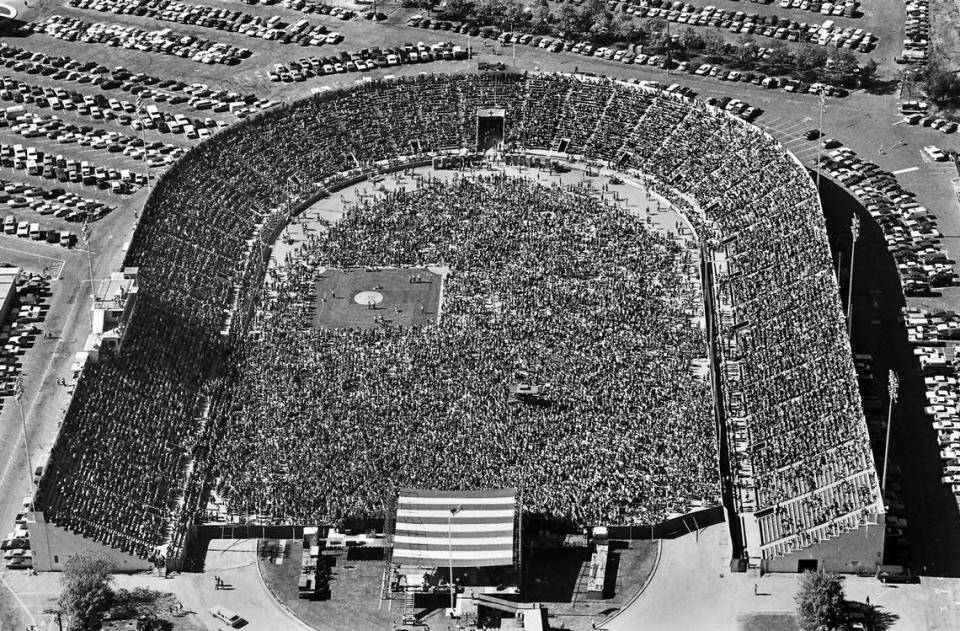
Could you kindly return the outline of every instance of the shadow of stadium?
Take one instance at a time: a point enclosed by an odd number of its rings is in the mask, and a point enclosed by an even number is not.
[[[925,576],[960,577],[960,512],[953,495],[941,482],[942,469],[936,435],[929,418],[924,416],[925,390],[919,363],[913,353],[904,326],[897,320],[905,303],[894,259],[887,248],[881,228],[855,198],[830,180],[823,178],[821,195],[835,268],[839,260],[841,294],[846,304],[851,241],[850,225],[852,213],[856,212],[862,222],[856,251],[853,292],[853,353],[872,355],[872,378],[859,380],[878,474],[882,477],[886,429],[888,371],[894,370],[900,378],[899,402],[895,405],[891,427],[887,504],[903,501],[903,509],[889,512],[907,518],[908,525],[902,537],[887,537],[883,563],[904,565]]]

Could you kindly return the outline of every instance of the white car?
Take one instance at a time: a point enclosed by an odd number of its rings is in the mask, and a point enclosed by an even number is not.
[[[924,146],[923,150],[930,159],[938,162],[947,160],[947,156],[944,152],[934,145]]]

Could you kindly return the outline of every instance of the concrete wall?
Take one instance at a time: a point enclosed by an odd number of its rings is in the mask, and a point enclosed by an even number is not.
[[[879,515],[876,519],[877,525],[862,526],[858,529],[780,558],[762,561],[762,565],[764,572],[799,572],[801,560],[814,560],[818,563],[814,569],[840,573],[857,573],[863,571],[874,572],[877,565],[881,564],[885,537],[884,515]]]
[[[27,528],[30,534],[31,549],[33,553],[33,568],[38,571],[62,571],[66,562],[70,556],[84,550],[95,550],[113,562],[115,572],[134,572],[152,569],[152,563],[114,548],[109,547],[45,521],[42,512],[38,512],[27,518]]]

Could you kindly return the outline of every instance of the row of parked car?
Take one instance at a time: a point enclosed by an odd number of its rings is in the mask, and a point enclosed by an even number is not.
[[[22,512],[15,517],[15,527],[0,544],[0,549],[3,553],[4,562],[7,569],[29,569],[33,567],[32,562],[33,555],[32,553],[26,519],[26,513]]]
[[[285,8],[291,9],[308,14],[329,15],[345,21],[354,17],[358,14],[349,8],[337,6],[333,6],[325,4],[316,0],[283,0],[282,5]],[[268,5],[277,4],[276,0],[262,1],[258,4]],[[257,4],[258,0],[242,0],[248,4]]]
[[[28,209],[41,215],[52,215],[70,221],[96,220],[111,212],[115,208],[100,201],[86,198],[60,188],[48,189],[15,181],[0,179],[0,207],[13,210]]]
[[[235,113],[242,116],[278,105],[276,101],[260,98],[253,94],[243,94],[228,90],[215,90],[204,84],[191,84],[175,79],[164,79],[144,73],[134,73],[119,65],[112,69],[94,62],[81,62],[66,56],[53,57],[38,51],[31,51],[0,41],[0,57],[4,66],[18,72],[47,76],[54,80],[94,85],[103,90],[122,90],[145,100],[149,99],[159,103],[182,104],[193,109]],[[130,113],[130,106],[124,104],[124,110]]]
[[[752,12],[727,10],[712,6],[700,8],[679,0],[643,0],[626,7],[627,13],[644,18],[657,18],[692,26],[710,26],[741,34],[753,34],[765,37],[796,42],[804,42],[862,52],[869,52],[875,48],[878,38],[871,33],[859,28],[842,28],[830,18],[821,24],[801,22],[792,19]]]
[[[116,14],[125,14],[237,33],[248,36],[288,44],[298,44],[302,46],[319,46],[325,43],[333,43],[326,25],[310,24],[305,18],[291,23],[283,21],[279,16],[265,18],[237,10],[163,0],[68,0],[68,6],[80,9],[88,9]]]
[[[779,8],[809,11],[827,16],[842,17],[857,17],[860,4],[857,0],[846,0],[834,2],[817,0],[780,0],[779,4]]]
[[[115,23],[94,23],[70,17],[52,15],[40,22],[27,22],[20,29],[29,32],[42,33],[63,40],[90,43],[176,56],[201,63],[235,65],[252,54],[252,50],[173,31],[168,28],[152,31]]]
[[[929,0],[908,0],[905,5],[906,16],[905,21],[904,46],[902,56],[896,60],[905,63],[925,64],[928,60],[930,21],[929,20]]]
[[[149,160],[151,167],[161,168],[167,166],[186,153],[186,149],[177,145],[159,142],[147,146],[142,137],[128,136],[116,131],[66,123],[56,115],[42,115],[30,112],[24,112],[17,115],[0,117],[0,128],[7,127],[9,131],[25,138],[33,138],[44,137],[62,144],[75,144],[113,153],[119,153],[137,160]]]
[[[951,134],[956,132],[958,128],[958,124],[954,121],[939,117],[933,116],[929,114],[929,105],[926,101],[909,100],[898,103],[898,108],[903,117],[903,121],[911,125],[916,125],[932,128],[947,134]],[[938,161],[942,161],[940,158],[934,158]]]
[[[269,75],[271,81],[293,82],[303,81],[310,77],[341,73],[369,71],[379,67],[390,67],[405,64],[424,63],[439,60],[455,60],[468,58],[468,52],[464,47],[454,45],[450,42],[441,42],[431,45],[419,42],[415,45],[407,43],[402,46],[382,49],[379,47],[365,48],[358,51],[342,51],[338,56],[326,57],[313,56],[282,64],[275,64]]]
[[[58,244],[67,248],[72,247],[76,242],[76,236],[70,231],[46,227],[37,222],[32,222],[18,219],[12,215],[8,215],[4,218],[3,229],[5,234],[35,241],[45,241],[51,244]],[[24,319],[22,310],[19,318]]]
[[[0,100],[21,104],[6,108],[6,118],[25,112],[23,105],[32,104],[40,108],[50,108],[55,111],[74,111],[78,117],[88,117],[95,121],[111,121],[139,130],[144,128],[157,130],[163,133],[183,134],[189,139],[205,140],[217,131],[228,126],[227,122],[208,117],[203,119],[160,110],[155,104],[148,105],[137,113],[135,105],[127,101],[107,97],[101,94],[84,95],[76,91],[32,85],[6,78],[0,78]],[[166,154],[176,151],[176,146],[165,143],[152,143],[151,148]],[[218,105],[216,111],[230,111],[242,119],[250,111],[244,107],[224,108]],[[95,129],[89,126],[68,126],[68,131],[88,133]],[[187,88],[199,94],[207,92],[208,88],[203,84],[196,84]],[[74,137],[68,136],[58,138],[64,144],[72,142]],[[192,97],[194,107],[204,109],[199,99]],[[126,143],[133,147],[143,146],[134,139]],[[74,139],[81,144],[85,144],[83,135]]]
[[[836,180],[848,188],[877,222],[882,229],[887,246],[894,258],[905,294],[910,296],[928,295],[932,288],[953,285],[958,280],[951,260],[941,244],[942,236],[937,227],[936,217],[914,199],[915,195],[901,186],[893,175],[871,162],[861,159],[850,148],[840,147],[821,156],[820,167]]]
[[[838,97],[844,97],[848,95],[849,91],[841,87],[824,84],[819,82],[807,83],[795,79],[772,77],[763,74],[746,71],[727,70],[720,66],[708,64],[701,64],[692,71],[695,75],[713,77],[722,81],[751,83],[767,89],[775,89],[779,88],[788,93],[807,94],[818,94],[822,93],[827,96]],[[692,67],[681,63],[678,69],[690,72]]]
[[[918,307],[904,306],[901,311],[901,320],[907,329],[909,339],[923,375],[927,403],[923,411],[936,434],[943,468],[941,481],[950,488],[960,502],[960,381],[959,364],[951,342],[960,339],[960,315],[952,311],[939,309],[931,310]]]
[[[82,161],[48,153],[31,146],[15,145],[0,143],[0,166],[25,171],[29,174],[65,183],[69,182],[91,186],[118,194],[131,193],[146,184],[146,175],[126,169],[117,169],[96,165],[86,161]]]
[[[63,89],[32,87],[27,90],[0,89],[0,100],[22,104],[8,107],[0,120],[0,126],[12,124],[12,120],[27,113],[24,106],[32,104],[39,108],[49,108],[55,111],[73,111],[79,117],[87,117],[95,121],[115,121],[119,125],[129,126],[136,130],[144,128],[155,129],[164,133],[183,134],[189,139],[207,139],[212,133],[228,126],[226,122],[210,118],[202,119],[161,111],[154,105],[149,105],[138,114],[128,102],[115,99],[108,99],[102,95],[61,94]],[[101,149],[95,136],[106,136],[117,140],[123,136],[115,132],[98,129],[88,125],[68,124],[62,122],[64,131],[74,134],[61,134],[52,129],[45,130],[32,126],[19,134],[28,137],[46,136],[63,144],[76,143]],[[156,141],[148,146],[162,154],[178,153],[179,146]],[[132,148],[143,147],[144,143],[135,137],[126,137],[122,144]],[[54,126],[59,117],[54,116],[48,119]]]

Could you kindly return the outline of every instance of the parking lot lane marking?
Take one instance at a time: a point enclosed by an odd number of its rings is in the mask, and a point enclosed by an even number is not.
[[[14,597],[21,607],[27,614],[33,626],[37,624],[32,612],[26,606],[20,597],[10,586],[7,582],[3,575],[0,575],[0,581],[6,588]]]
[[[12,252],[29,256],[46,259],[58,262],[64,264],[66,260],[63,259],[47,256],[40,254],[35,253],[16,249],[4,246],[0,246],[0,250],[4,250]]]
[[[912,167],[906,168],[898,170],[892,172],[892,175],[898,175],[915,171],[919,170],[919,166],[914,166]]]

